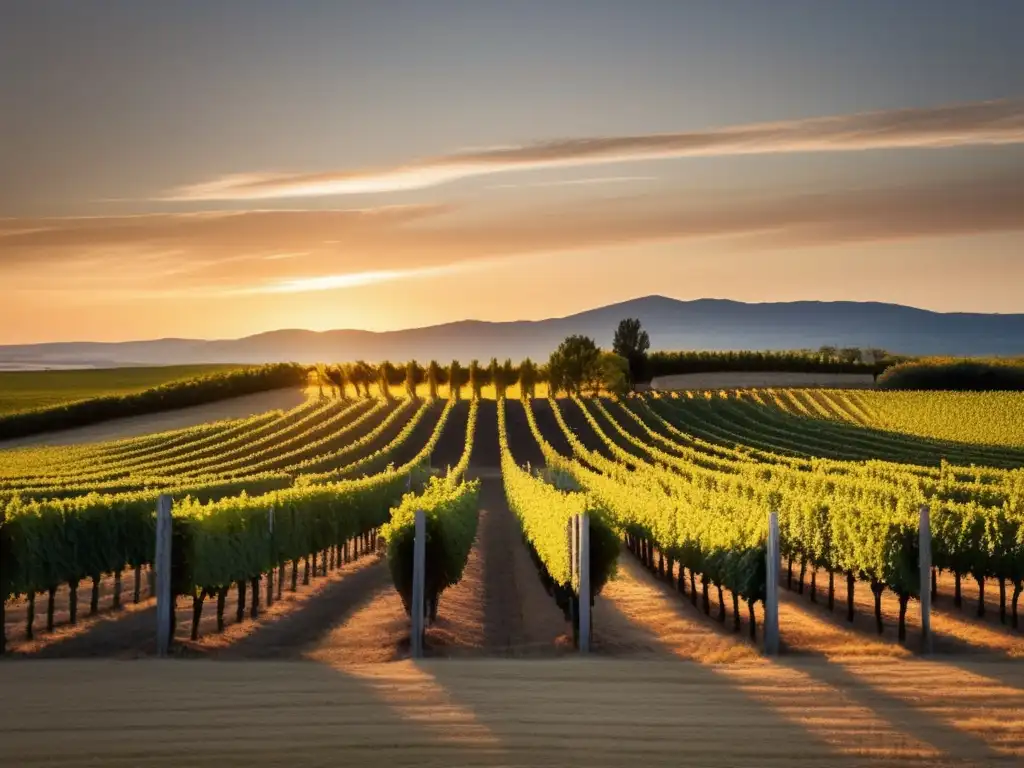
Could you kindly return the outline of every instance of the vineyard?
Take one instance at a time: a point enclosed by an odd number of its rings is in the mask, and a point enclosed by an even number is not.
[[[900,659],[944,674],[976,659],[996,661],[1024,655],[1018,607],[1024,588],[1024,441],[1019,432],[1024,396],[1012,394],[870,392],[855,390],[744,390],[602,397],[499,397],[476,386],[451,399],[414,387],[397,394],[389,381],[379,392],[316,391],[297,408],[105,443],[0,452],[0,589],[4,598],[4,648],[11,657],[147,655],[156,652],[154,605],[157,508],[167,498],[171,508],[171,620],[175,654],[249,658],[294,656],[347,664],[408,656],[417,512],[425,516],[424,614],[427,656],[557,656],[572,653],[580,635],[580,600],[587,600],[596,656],[668,655],[702,662],[763,660],[766,600],[778,590],[782,655],[795,659]],[[782,569],[779,584],[768,584],[769,512],[777,513]],[[1024,755],[1024,729],[1007,726],[992,744],[999,755]],[[922,581],[919,548],[922,508],[928,509],[932,569]],[[587,521],[588,557],[580,562],[569,532],[574,520]],[[934,606],[928,657],[917,606],[924,593]],[[810,684],[795,667],[773,667],[782,687]],[[873,681],[900,700],[909,690]],[[986,741],[987,726],[975,723],[966,729]],[[587,562],[589,579],[580,579],[578,563]],[[1014,688],[1006,706],[1021,706]]]

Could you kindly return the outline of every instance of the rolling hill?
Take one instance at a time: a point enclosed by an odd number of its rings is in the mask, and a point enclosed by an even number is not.
[[[816,348],[822,345],[880,347],[906,355],[1024,355],[1024,315],[940,313],[893,304],[849,302],[802,302],[750,304],[728,300],[708,299],[683,301],[660,296],[649,296],[590,310],[570,316],[537,321],[491,322],[468,320],[433,326],[389,332],[278,330],[233,340],[164,339],[118,343],[78,342],[0,346],[0,368],[64,366],[106,367],[133,364],[256,363],[282,361],[310,362],[327,360],[488,359],[492,356],[543,359],[567,334],[583,332],[609,347],[616,323],[624,317],[639,317],[651,335],[653,349],[785,349]]]

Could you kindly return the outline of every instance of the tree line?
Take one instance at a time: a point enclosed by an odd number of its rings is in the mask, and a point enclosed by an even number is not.
[[[375,365],[362,361],[318,367],[321,386],[333,387],[340,396],[352,388],[356,394],[370,396],[372,386],[386,397],[391,397],[391,388],[404,386],[408,393],[414,393],[419,385],[426,383],[433,398],[439,386],[448,385],[456,398],[462,388],[468,386],[473,396],[479,396],[482,386],[493,386],[503,395],[511,385],[518,385],[525,394],[532,395],[538,383],[546,383],[552,393],[565,392],[569,395],[598,390],[623,395],[640,383],[656,377],[678,374],[726,371],[836,373],[869,373],[877,377],[887,367],[900,360],[881,349],[824,346],[817,350],[779,351],[686,351],[649,353],[651,339],[638,318],[626,318],[619,323],[615,331],[611,350],[602,350],[593,338],[577,334],[565,338],[545,363],[535,363],[528,358],[518,364],[493,358],[486,365],[475,359],[464,367],[458,360],[442,366],[435,360],[423,367],[414,360],[398,365],[385,361]]]

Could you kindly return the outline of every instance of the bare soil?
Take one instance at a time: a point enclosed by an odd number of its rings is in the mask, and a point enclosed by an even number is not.
[[[427,644],[430,654],[436,656],[552,656],[565,650],[570,629],[561,611],[544,588],[522,539],[518,524],[506,501],[500,475],[494,470],[481,473],[480,514],[476,539],[461,582],[440,595],[438,621],[427,630]]]
[[[298,661],[216,664],[200,661],[152,661],[133,663],[91,661],[0,664],[0,764],[15,766],[192,766],[216,768],[226,765],[274,766],[405,765],[668,766],[917,766],[1020,765],[1022,667],[1005,664],[981,671],[1005,677],[1007,694],[987,699],[963,685],[977,673],[969,670],[937,680],[907,662],[866,661],[847,670],[816,659],[790,663],[752,662],[718,665],[672,661],[576,660],[447,660],[344,667]],[[962,711],[954,715],[949,702],[954,696]],[[898,698],[885,690],[895,684],[903,692]]]
[[[785,652],[776,659],[761,658],[759,644],[748,640],[746,621],[738,634],[717,621],[716,590],[711,589],[711,617],[672,586],[648,573],[630,553],[622,554],[619,577],[608,584],[596,602],[594,620],[595,650],[599,655],[654,659],[682,658],[706,668],[727,687],[735,687],[804,731],[802,740],[818,741],[834,754],[821,760],[834,765],[837,755],[884,763],[981,765],[1010,764],[1024,757],[1024,666],[997,651],[922,657],[899,645],[831,620],[802,597],[784,592],[779,617]]]
[[[495,656],[555,656],[566,649],[567,626],[564,617],[542,585],[505,500],[500,478],[494,470],[483,470],[481,479],[480,518],[477,535],[462,581],[441,595],[437,620],[426,630],[427,655],[434,657]],[[409,656],[409,622],[384,560],[367,559],[365,563],[327,586],[301,606],[278,619],[247,624],[250,628],[243,638],[229,637],[218,644],[217,655],[234,658],[307,658],[342,666],[391,661]],[[212,635],[205,647],[217,642]]]
[[[469,401],[460,401],[453,405],[438,441],[431,455],[430,465],[444,471],[449,467],[458,464],[465,447],[465,439],[469,413]]]

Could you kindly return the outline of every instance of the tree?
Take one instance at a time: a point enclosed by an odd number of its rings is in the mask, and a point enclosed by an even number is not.
[[[588,386],[594,387],[595,382],[600,382],[601,376],[600,350],[593,339],[580,335],[573,335],[566,338],[552,354],[548,363],[550,385],[556,391],[565,390],[569,395],[582,393]]]
[[[335,388],[338,399],[347,399],[346,384],[346,369],[341,365],[334,365],[326,367],[326,376]]]
[[[396,370],[393,364],[385,360],[378,367],[378,372],[377,383],[381,396],[386,400],[391,400],[391,395],[390,386],[395,376]]]
[[[370,385],[374,378],[374,372],[372,366],[361,360],[353,364],[349,367],[348,378],[352,381],[358,398],[360,383],[364,389],[363,393],[365,397],[370,397]]]
[[[842,361],[848,363],[861,363],[863,358],[862,349],[855,347],[848,347],[839,350],[839,356]]]
[[[507,392],[507,388],[511,386],[516,382],[517,376],[517,372],[511,359],[507,358],[502,365],[502,378],[504,388],[502,392],[503,397]]]
[[[324,384],[327,379],[326,366],[322,363],[316,363],[315,368],[319,392],[319,399],[324,399]]]
[[[886,359],[889,355],[887,350],[880,348],[870,348],[865,351],[866,356],[870,358],[870,363],[877,364]]]
[[[614,334],[613,345],[613,352],[628,361],[629,384],[633,385],[644,379],[647,352],[650,347],[650,341],[648,333],[643,330],[639,319],[629,318],[621,320]]]
[[[819,352],[822,359],[827,362],[836,359],[838,355],[838,349],[834,346],[825,345],[820,347]]]
[[[421,380],[422,370],[414,360],[409,360],[406,365],[404,385],[407,393],[410,398],[415,397],[416,391],[416,387]]]
[[[631,390],[629,361],[621,355],[611,352],[602,352],[600,360],[601,372],[601,385],[605,391],[617,397],[625,397]]]
[[[483,371],[479,365],[479,361],[474,359],[470,363],[468,370],[468,382],[470,386],[473,399],[479,399],[481,395],[481,391],[484,381]]]
[[[459,400],[461,388],[463,381],[463,370],[458,360],[453,360],[450,365],[448,378],[449,382],[450,399]]]
[[[426,378],[428,386],[430,399],[436,399],[438,396],[438,385],[441,379],[442,373],[440,367],[436,360],[431,360],[426,369]]]
[[[506,386],[503,376],[503,370],[497,358],[492,358],[488,366],[488,371],[491,383],[494,386],[496,399],[504,398]]]
[[[518,382],[520,389],[520,393],[522,397],[533,397],[535,394],[535,388],[539,377],[537,368],[530,358],[526,358],[520,365]]]

